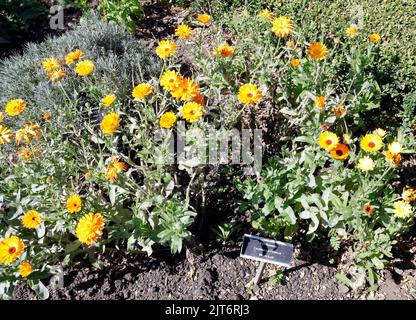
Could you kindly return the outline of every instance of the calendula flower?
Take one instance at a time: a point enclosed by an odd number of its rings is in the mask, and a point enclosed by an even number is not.
[[[196,96],[194,96],[192,101],[197,103],[201,105],[205,105],[205,97],[202,95],[198,93]]]
[[[33,154],[28,148],[20,148],[16,153],[16,154],[22,162],[26,162],[30,160],[32,158]]]
[[[151,94],[152,94],[153,90],[152,86],[150,84],[146,83],[140,83],[133,89],[132,93],[132,97],[139,100],[144,100],[144,98]]]
[[[416,189],[410,188],[408,189],[403,189],[403,191],[402,196],[403,200],[410,202],[416,201]]]
[[[388,150],[384,152],[384,156],[385,155],[387,161],[390,162],[391,165],[396,166],[400,163],[401,159],[401,157],[400,153],[395,154]]]
[[[248,83],[249,84],[245,84],[239,88],[238,97],[240,101],[244,104],[248,104],[252,106],[259,103],[262,98],[262,93],[261,91],[256,85]]]
[[[43,62],[43,69],[48,73],[52,72],[57,69],[62,67],[62,63],[59,59],[53,58],[46,58]]]
[[[66,76],[66,72],[65,71],[61,69],[58,69],[53,71],[49,73],[48,72],[49,79],[53,81],[57,81],[61,79],[62,77]]]
[[[104,107],[108,107],[112,105],[116,100],[116,97],[113,93],[112,95],[108,95],[104,97],[101,101],[101,103]]]
[[[339,117],[345,114],[346,110],[344,106],[342,105],[338,105],[334,107],[333,106],[332,111],[334,115]]]
[[[104,173],[106,179],[110,181],[116,181],[118,178],[118,172],[117,168],[111,165],[109,165],[108,167],[107,165],[107,169]]]
[[[169,70],[163,73],[160,79],[160,84],[165,90],[170,91],[174,90],[175,88],[179,86],[180,83],[182,78],[177,71]]]
[[[212,19],[210,15],[206,14],[201,14],[197,16],[197,20],[201,23],[206,25],[210,23]]]
[[[346,145],[338,143],[337,146],[330,150],[330,154],[334,159],[338,160],[342,160],[346,159],[349,155],[349,149]]]
[[[15,132],[15,139],[16,145],[20,145],[22,140],[25,140],[25,144],[27,145],[30,143],[30,139],[33,137],[39,140],[42,136],[40,132],[38,131],[41,129],[39,125],[31,123],[24,126],[24,127],[20,129]]]
[[[346,32],[347,36],[352,37],[356,36],[358,33],[358,27],[354,24],[350,25],[346,30]]]
[[[327,55],[328,51],[327,47],[322,43],[321,42],[317,42],[309,45],[309,46],[307,49],[307,54],[313,59],[317,61],[319,61],[325,59],[326,55]]]
[[[0,145],[10,141],[12,139],[13,135],[9,129],[2,125],[0,125]]]
[[[396,217],[404,219],[409,217],[412,216],[413,212],[412,208],[409,202],[402,200],[398,201],[397,200],[394,204],[394,212]]]
[[[358,160],[357,168],[361,170],[362,172],[366,172],[374,170],[375,166],[375,164],[373,160],[370,157],[366,156]]]
[[[165,59],[170,57],[173,56],[176,50],[177,46],[174,42],[167,40],[163,40],[161,41],[160,41],[157,48],[156,49],[156,53],[161,59]]]
[[[42,218],[40,214],[35,210],[31,210],[24,214],[24,215],[21,222],[22,222],[23,226],[28,229],[32,229],[36,228],[41,224],[42,220]]]
[[[16,236],[10,236],[12,237],[7,237],[0,242],[0,263],[7,265],[13,262],[20,257],[24,249],[24,244],[22,240],[18,237]]]
[[[79,76],[88,76],[92,74],[95,68],[95,67],[94,63],[90,60],[85,60],[80,62],[79,62],[76,64],[75,71]]]
[[[23,112],[25,109],[27,105],[25,101],[21,99],[13,99],[8,102],[5,107],[5,112],[10,116],[16,116]]]
[[[384,138],[386,135],[386,131],[384,129],[378,128],[374,130],[373,133],[374,134],[378,135],[379,136],[381,137],[379,138]]]
[[[285,37],[291,34],[293,29],[293,26],[292,22],[290,18],[285,16],[280,16],[282,17],[274,18],[273,23],[272,30],[274,34],[278,37]]]
[[[323,148],[327,150],[331,150],[337,146],[339,142],[339,138],[338,137],[335,133],[327,131],[321,134],[318,140],[319,145]]]
[[[181,39],[186,39],[190,38],[191,34],[191,29],[188,25],[184,24],[180,24],[176,29],[175,31],[175,35],[179,37]]]
[[[389,144],[388,145],[388,151],[389,151],[393,154],[398,154],[402,152],[403,151],[403,147],[400,142],[395,141]]]
[[[117,173],[121,173],[127,170],[127,164],[119,160],[119,158],[115,157],[111,157],[110,159],[112,162],[115,169]]]
[[[105,221],[103,216],[99,213],[95,213],[90,212],[82,217],[78,223],[76,230],[77,238],[78,236],[79,241],[89,246],[96,242],[103,234],[102,230],[104,229]]]
[[[47,113],[43,115],[43,119],[46,121],[48,121],[53,117],[49,114]]]
[[[92,177],[92,173],[91,172],[87,172],[84,174],[84,178],[87,180],[90,180]]]
[[[172,96],[183,101],[189,100],[199,94],[199,90],[200,90],[199,86],[192,80],[184,77],[180,81],[177,87],[174,88],[172,92]]]
[[[100,127],[102,130],[104,134],[112,134],[115,132],[119,125],[120,119],[119,115],[115,113],[111,113],[103,117]]]
[[[383,145],[382,140],[380,137],[380,136],[373,134],[367,134],[361,139],[360,143],[360,147],[364,150],[368,152],[375,152],[381,149],[382,145]]]
[[[214,50],[214,55],[224,57],[232,57],[234,54],[234,48],[229,45],[225,43],[220,45]]]
[[[160,118],[159,122],[161,127],[164,128],[168,129],[172,128],[175,124],[177,120],[177,119],[176,115],[172,112],[165,112]]]
[[[192,123],[198,121],[204,114],[204,107],[199,104],[195,102],[189,102],[185,104],[184,104],[181,110],[182,117],[187,121]]]
[[[300,64],[300,60],[298,59],[292,59],[290,62],[291,66],[294,68],[298,67]]]
[[[28,261],[24,261],[19,267],[18,271],[23,278],[25,278],[29,276],[32,272],[33,271],[32,266]]]
[[[66,203],[67,211],[72,214],[80,212],[82,208],[82,201],[79,195],[75,194],[73,194],[68,198]]]
[[[266,9],[262,9],[264,10],[261,10],[259,14],[258,13],[259,17],[260,17],[270,21],[273,20],[273,14],[270,10]]]
[[[363,207],[363,212],[369,215],[371,215],[373,213],[374,209],[374,207],[373,206],[369,204],[365,204]]]
[[[84,52],[78,49],[75,50],[71,52],[66,55],[65,60],[67,65],[71,65],[73,62],[77,61],[85,56]]]
[[[314,103],[316,107],[322,110],[325,108],[325,97],[323,96],[316,96],[314,100]]]
[[[369,38],[370,41],[375,44],[379,42],[381,39],[380,35],[376,33],[374,33],[370,35]]]

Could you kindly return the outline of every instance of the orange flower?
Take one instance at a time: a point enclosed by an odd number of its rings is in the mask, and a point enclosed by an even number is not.
[[[299,66],[300,64],[300,60],[298,59],[292,59],[290,62],[292,67],[295,68]]]
[[[330,150],[330,155],[335,159],[339,160],[343,160],[347,158],[349,154],[349,149],[346,145],[342,144],[338,144],[336,147]]]
[[[369,215],[371,215],[373,213],[374,207],[369,204],[365,204],[363,207],[364,214],[365,213]]]
[[[316,107],[322,110],[324,109],[325,105],[325,97],[323,96],[316,96],[314,102]]]
[[[183,101],[189,100],[190,99],[198,95],[200,89],[198,85],[192,80],[184,77],[184,78],[180,80],[179,85],[175,88],[174,89],[172,93],[172,96]]]
[[[345,114],[346,110],[344,106],[342,105],[337,105],[337,106],[332,108],[332,113],[333,111],[334,115],[340,117]]]

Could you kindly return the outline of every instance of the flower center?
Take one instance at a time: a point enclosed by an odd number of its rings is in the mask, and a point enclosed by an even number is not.
[[[331,145],[332,144],[332,140],[328,139],[325,141],[326,145]]]
[[[8,251],[10,255],[11,254],[14,254],[16,252],[16,248],[14,247],[10,247]]]
[[[375,143],[373,142],[369,142],[368,145],[368,147],[373,148],[375,147]]]
[[[342,156],[343,155],[343,151],[341,150],[336,150],[336,154],[339,156]]]
[[[253,96],[253,94],[251,92],[246,95],[250,98],[254,97]]]

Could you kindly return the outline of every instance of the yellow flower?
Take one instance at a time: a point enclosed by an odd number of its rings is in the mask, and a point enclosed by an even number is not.
[[[11,263],[16,260],[20,256],[24,249],[24,244],[22,240],[18,237],[16,236],[6,237],[3,241],[0,242],[0,263],[7,265]]]
[[[104,134],[113,134],[116,130],[118,127],[120,119],[119,115],[115,113],[111,113],[107,115],[103,117],[103,119],[100,126]]]
[[[113,166],[114,170],[118,173],[121,173],[127,170],[127,164],[119,160],[119,158],[115,157],[111,157],[110,160],[113,164]]]
[[[262,92],[261,92],[256,85],[248,83],[249,84],[245,84],[239,88],[238,97],[240,101],[244,104],[248,104],[252,106],[259,103],[262,98]]]
[[[366,156],[360,159],[359,160],[357,167],[359,169],[363,172],[371,171],[374,170],[375,166],[375,164],[373,160],[370,157]]]
[[[317,42],[309,45],[309,46],[307,49],[307,54],[313,59],[317,61],[324,60],[328,52],[328,50],[327,48],[323,43]]]
[[[174,42],[167,40],[163,40],[161,41],[160,41],[158,46],[156,49],[156,53],[160,58],[165,59],[170,57],[173,56],[176,50],[177,46]]]
[[[201,14],[197,16],[197,20],[201,23],[206,25],[210,23],[212,19],[210,15],[206,14]]]
[[[358,33],[358,27],[355,25],[353,24],[349,26],[346,30],[346,32],[347,36],[352,37],[356,36]]]
[[[40,132],[38,131],[41,129],[39,125],[30,123],[31,124],[26,125],[22,128],[16,131],[15,134],[15,139],[16,145],[20,145],[22,140],[24,139],[27,146],[30,142],[30,139],[33,137],[37,138],[35,139],[40,139],[42,136]]]
[[[65,58],[66,63],[67,65],[71,65],[74,62],[84,57],[85,56],[84,52],[78,49],[77,49],[72,52],[68,53]]]
[[[111,165],[107,166],[107,171],[104,172],[105,176],[106,179],[110,181],[116,181],[118,178],[118,172],[117,168]]]
[[[388,144],[388,150],[394,155],[398,154],[402,152],[403,148],[400,142],[395,141],[390,144]]]
[[[66,72],[61,69],[58,69],[53,71],[49,73],[48,74],[49,78],[53,81],[57,81],[59,80],[66,75]]]
[[[82,217],[78,223],[76,229],[76,233],[79,240],[83,243],[89,246],[96,242],[103,234],[102,230],[103,230],[105,223],[104,217],[99,213],[95,213],[90,212]]]
[[[270,21],[273,20],[273,14],[270,10],[266,9],[262,9],[264,10],[261,10],[259,14],[258,13],[259,17],[266,19]]]
[[[274,18],[273,23],[272,30],[276,36],[281,37],[285,37],[291,34],[293,29],[293,25],[291,20],[290,18],[285,16],[280,16],[282,17]]]
[[[339,160],[343,160],[347,158],[349,154],[349,149],[346,145],[342,144],[337,144],[334,148],[330,150],[330,155],[335,159]]]
[[[94,70],[95,66],[93,62],[89,60],[85,60],[80,62],[79,62],[76,64],[75,71],[79,76],[87,76],[91,75]]]
[[[10,141],[13,136],[13,135],[9,129],[2,125],[0,125],[0,145]]]
[[[16,116],[23,112],[25,109],[27,105],[25,101],[21,99],[13,99],[8,102],[5,107],[5,112],[10,116]]]
[[[54,58],[48,58],[43,61],[43,67],[46,72],[49,73],[61,67],[62,66],[62,62],[58,59]]]
[[[104,107],[108,107],[114,103],[116,99],[116,97],[113,93],[112,95],[108,95],[101,100],[101,103]]]
[[[398,201],[397,200],[394,204],[394,212],[396,217],[399,218],[406,218],[410,217],[413,213],[413,211],[411,205],[410,206],[409,202],[402,200]]]
[[[151,94],[152,94],[153,90],[152,86],[150,84],[146,83],[140,83],[133,89],[132,93],[132,97],[136,98],[134,99],[142,100],[147,96]]]
[[[191,29],[188,25],[184,24],[180,24],[176,29],[175,31],[175,35],[179,37],[181,39],[186,39],[190,38],[191,34]]]
[[[32,266],[28,261],[24,261],[19,267],[18,271],[23,278],[28,277],[32,272],[33,271]]]
[[[184,105],[181,110],[182,116],[185,120],[192,123],[198,121],[204,114],[204,110],[203,106],[195,102],[189,102],[185,104]]]
[[[49,114],[47,113],[43,115],[43,119],[46,121],[48,121],[53,117]]]
[[[404,189],[402,195],[403,200],[410,202],[416,201],[416,189],[410,188],[408,189]]]
[[[82,206],[82,202],[80,196],[76,194],[72,195],[68,198],[66,203],[67,209],[68,212],[72,214],[73,213],[77,213],[81,211]]]
[[[31,151],[29,149],[25,148],[20,148],[16,153],[16,155],[20,158],[22,162],[26,162],[30,160],[31,159],[33,155]]]
[[[87,180],[90,180],[92,177],[92,173],[91,172],[87,172],[84,174],[84,178]]]
[[[370,41],[375,44],[379,42],[381,39],[380,35],[376,33],[374,33],[370,35],[369,38]]]
[[[180,81],[178,85],[178,86],[173,89],[172,96],[183,101],[189,100],[190,99],[198,95],[200,89],[198,85],[192,80],[184,77]]]
[[[42,217],[41,216],[38,212],[34,210],[31,210],[24,214],[24,215],[22,219],[22,223],[24,227],[28,229],[32,229],[36,228],[40,225],[42,221]]]
[[[171,91],[175,89],[180,83],[181,79],[181,77],[178,72],[172,70],[168,70],[163,73],[160,79],[160,85],[166,90]]]
[[[382,145],[383,145],[382,140],[380,137],[380,136],[373,134],[367,134],[361,139],[360,146],[362,149],[368,152],[375,152],[381,149]]]
[[[382,138],[384,138],[386,134],[386,131],[384,129],[378,128],[374,130],[373,133],[374,134],[375,134],[381,137]]]
[[[214,55],[224,57],[232,57],[234,54],[234,48],[229,45],[225,43],[220,45],[214,50]]]
[[[385,155],[387,161],[391,163],[393,166],[397,166],[400,162],[401,161],[401,157],[400,153],[396,154],[392,153],[392,152],[388,150],[384,152],[384,156]]]
[[[339,140],[338,136],[335,133],[327,131],[321,134],[318,140],[319,145],[323,148],[327,150],[330,150],[334,148],[338,145],[339,141]]]
[[[292,59],[290,62],[292,67],[295,68],[299,66],[300,64],[300,60],[298,59]]]
[[[324,109],[325,105],[325,97],[323,96],[316,96],[314,102],[316,107],[322,110]]]
[[[173,127],[175,124],[177,120],[177,119],[176,115],[172,112],[165,112],[160,118],[160,126],[163,128],[169,129]]]

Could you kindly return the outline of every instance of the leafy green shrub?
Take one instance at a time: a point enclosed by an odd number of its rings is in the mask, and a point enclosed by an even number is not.
[[[143,8],[138,0],[106,0],[99,3],[99,9],[102,13],[104,18],[109,21],[113,21],[119,23],[123,23],[130,32],[134,32],[137,28],[138,22],[144,13]]]

